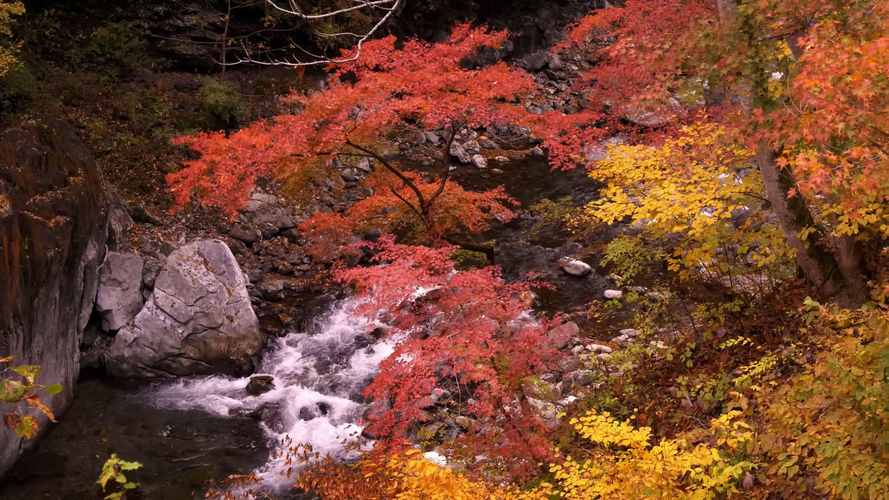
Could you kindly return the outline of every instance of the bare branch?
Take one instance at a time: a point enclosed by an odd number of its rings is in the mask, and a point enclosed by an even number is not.
[[[294,0],[288,0],[289,6],[285,7],[275,0],[265,0],[271,7],[279,12],[297,17],[306,21],[312,21],[325,19],[360,10],[366,10],[383,13],[368,31],[362,34],[349,32],[331,33],[316,32],[320,36],[326,38],[348,37],[356,39],[355,44],[349,54],[338,57],[330,57],[312,53],[302,47],[295,47],[311,59],[305,60],[295,55],[285,58],[271,58],[261,59],[253,56],[247,44],[242,42],[242,47],[245,57],[229,62],[222,63],[228,66],[244,64],[253,64],[271,66],[302,67],[311,66],[348,63],[359,59],[365,42],[378,32],[383,25],[397,12],[404,0],[355,0],[355,5],[331,11],[314,14],[306,14],[299,7]]]

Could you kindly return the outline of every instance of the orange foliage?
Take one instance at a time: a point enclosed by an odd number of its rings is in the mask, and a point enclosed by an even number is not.
[[[387,132],[406,119],[430,129],[454,125],[482,126],[499,121],[507,122],[522,112],[512,102],[533,89],[533,80],[523,71],[499,63],[479,69],[467,69],[460,66],[460,61],[482,47],[500,45],[507,34],[459,24],[447,42],[434,44],[410,39],[398,48],[394,36],[365,43],[361,59],[338,67],[327,89],[307,95],[293,94],[285,99],[303,109],[297,114],[280,116],[256,123],[227,137],[218,132],[181,137],[176,142],[192,147],[201,157],[186,163],[185,168],[167,177],[179,206],[196,196],[205,204],[233,214],[245,201],[258,177],[271,175],[285,177],[310,164],[329,162],[345,150],[355,153],[348,143],[370,146],[385,142]]]

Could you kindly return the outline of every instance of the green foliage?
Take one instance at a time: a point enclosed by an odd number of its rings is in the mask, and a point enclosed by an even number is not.
[[[127,492],[138,488],[139,484],[129,480],[124,472],[134,471],[142,468],[142,464],[134,461],[127,461],[120,458],[113,452],[103,465],[98,480],[95,482],[101,486],[103,494],[106,494],[105,500],[120,500],[125,498]]]
[[[35,91],[39,84],[37,79],[26,64],[19,62],[7,68],[6,74],[0,74],[0,98],[11,99],[27,99],[32,98]]]
[[[146,54],[146,44],[139,35],[138,27],[122,22],[112,22],[99,27],[90,35],[83,47],[75,51],[71,57],[75,63],[119,72],[131,70],[147,63]]]
[[[199,92],[200,108],[205,118],[207,128],[211,130],[230,130],[235,128],[240,121],[244,119],[246,112],[246,106],[240,93],[231,83],[212,77],[205,77]]]
[[[61,385],[57,384],[46,386],[36,383],[41,371],[39,365],[21,365],[9,366],[13,359],[12,357],[0,358],[0,403],[9,404],[13,408],[3,415],[4,425],[23,439],[31,439],[36,435],[39,429],[39,424],[34,415],[27,414],[22,410],[23,405],[43,414],[52,422],[56,421],[53,412],[40,398],[38,394],[42,391],[51,396],[60,393],[62,389]]]
[[[621,284],[631,283],[638,278],[651,271],[653,266],[664,257],[656,247],[646,244],[641,237],[622,235],[608,243],[602,261],[602,265],[611,266],[620,279]]]
[[[564,241],[565,230],[569,221],[579,211],[574,205],[573,200],[569,195],[556,200],[544,199],[530,206],[530,210],[537,218],[529,233],[532,240],[539,241],[543,244],[558,245]]]

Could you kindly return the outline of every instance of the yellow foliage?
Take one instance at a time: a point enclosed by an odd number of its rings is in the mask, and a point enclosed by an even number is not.
[[[11,40],[12,35],[11,24],[14,17],[24,14],[25,8],[23,4],[19,1],[0,0],[0,79],[17,63],[16,52],[16,47]]]
[[[679,136],[659,146],[635,145],[615,145],[610,147],[607,158],[591,167],[590,176],[606,185],[601,198],[586,206],[586,214],[609,224],[628,219],[642,228],[645,235],[657,241],[668,242],[673,251],[668,261],[672,270],[687,278],[691,273],[700,271],[719,277],[728,277],[752,270],[763,270],[783,265],[789,256],[780,231],[751,206],[761,203],[763,187],[761,177],[751,165],[751,152],[737,144],[723,127],[705,123],[684,127]],[[736,228],[732,219],[742,213],[751,214]]]
[[[834,498],[853,499],[880,499],[889,497],[889,378],[889,310],[865,307],[855,310],[833,309],[808,300],[808,320],[813,328],[822,330],[833,345],[804,372],[772,391],[762,394],[765,407],[763,428],[759,431],[757,440],[759,451],[769,458],[775,488],[791,489],[797,495],[812,494],[805,489],[813,477],[818,493]]]
[[[300,487],[318,494],[326,500],[352,500],[357,498],[369,500],[475,500],[480,499],[503,500],[543,500],[539,497],[523,494],[511,488],[492,485],[470,479],[463,474],[436,464],[426,459],[416,449],[386,456],[368,455],[355,465],[327,463],[318,465],[303,472],[298,481]]]
[[[736,491],[735,484],[754,464],[735,458],[752,439],[752,433],[746,424],[737,420],[740,412],[731,412],[711,422],[711,431],[716,437],[716,447],[704,445],[691,446],[682,439],[664,439],[654,446],[650,445],[651,429],[646,427],[636,428],[625,422],[619,422],[606,413],[594,412],[571,421],[579,435],[594,445],[587,458],[580,460],[569,457],[564,463],[551,465],[550,469],[556,481],[556,485],[545,485],[537,491],[541,494],[576,500],[599,498],[615,499],[674,498],[705,499]]]

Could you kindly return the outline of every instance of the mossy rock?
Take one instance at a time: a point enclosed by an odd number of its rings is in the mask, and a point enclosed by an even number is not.
[[[482,252],[464,249],[458,249],[450,256],[458,270],[463,270],[486,267],[489,263],[487,255]]]

